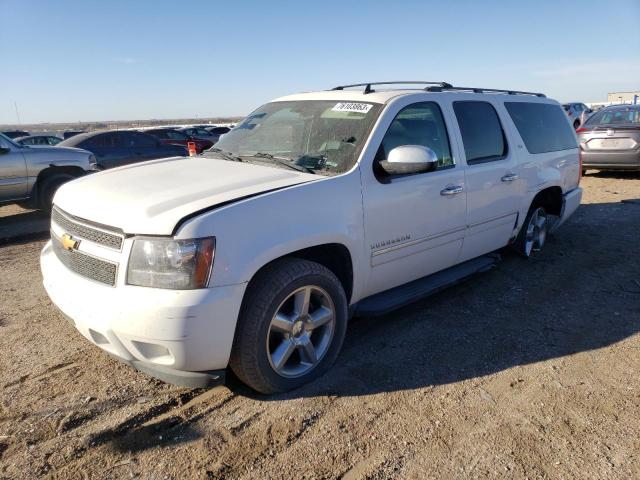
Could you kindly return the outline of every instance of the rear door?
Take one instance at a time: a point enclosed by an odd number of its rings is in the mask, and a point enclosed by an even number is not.
[[[520,177],[520,168],[516,153],[509,143],[507,133],[499,116],[498,109],[504,116],[504,107],[498,102],[471,100],[453,101],[453,109],[457,123],[457,131],[467,166],[465,174],[468,207],[466,221],[467,229],[460,261],[464,261],[503,247],[508,244],[514,230],[520,205],[526,189],[525,183]]]
[[[22,152],[22,148],[0,136],[0,147],[2,150],[0,153],[0,201],[8,201],[26,198],[28,194],[28,183],[26,161],[25,157]]]

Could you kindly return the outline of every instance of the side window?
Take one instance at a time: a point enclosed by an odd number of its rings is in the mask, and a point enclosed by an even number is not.
[[[490,103],[479,101],[460,101],[452,103],[460,129],[468,166],[475,164],[499,160],[505,157],[508,151],[506,140],[497,112]]]
[[[505,102],[505,106],[524,142],[528,152],[532,154],[543,153],[577,148],[576,136],[561,107],[556,104],[525,102]]]
[[[149,135],[137,133],[132,134],[133,138],[133,146],[140,147],[151,148],[149,147],[154,147],[158,144],[155,139]]]
[[[175,140],[187,140],[188,136],[181,132],[171,130],[166,132],[168,138]]]
[[[82,142],[77,145],[81,148],[104,148],[108,146],[106,140],[107,134],[100,134],[102,135],[97,135]]]
[[[376,156],[376,161],[374,165],[376,169],[376,175],[384,175],[378,167],[378,162],[387,158],[390,151],[396,147],[406,145],[419,145],[432,149],[437,155],[439,169],[453,167],[454,163],[452,158],[447,130],[440,107],[435,102],[422,102],[407,106],[398,113],[389,127],[383,139]]]
[[[127,142],[125,140],[126,134],[122,132],[114,132],[112,133],[108,133],[103,135],[105,147],[110,148],[122,148],[128,146]]]

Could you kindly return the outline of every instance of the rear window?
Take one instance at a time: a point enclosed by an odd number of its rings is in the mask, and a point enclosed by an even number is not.
[[[633,124],[637,125],[640,124],[640,108],[633,108],[610,109],[602,110],[596,113],[585,122],[585,126],[607,125],[626,124]]]
[[[560,106],[552,104],[521,102],[505,102],[505,106],[524,142],[529,153],[534,154],[578,148],[575,133]]]

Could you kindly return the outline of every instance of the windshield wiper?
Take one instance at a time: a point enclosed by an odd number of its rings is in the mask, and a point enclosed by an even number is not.
[[[246,157],[266,159],[287,167],[291,169],[303,172],[310,173],[315,173],[312,169],[298,164],[291,159],[284,157],[278,157],[268,153],[260,152],[250,155],[243,155]]]
[[[240,162],[244,162],[244,160],[240,157],[224,151],[218,148],[212,147],[204,152],[205,154],[208,152],[212,152],[227,160],[232,161]]]

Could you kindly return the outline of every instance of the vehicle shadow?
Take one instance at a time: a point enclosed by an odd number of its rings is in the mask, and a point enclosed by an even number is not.
[[[637,203],[583,204],[569,222],[561,227],[538,258],[527,260],[505,250],[503,260],[494,270],[477,276],[457,286],[385,316],[352,320],[342,352],[333,368],[320,379],[290,393],[271,396],[257,395],[232,378],[228,384],[235,393],[269,401],[326,395],[355,396],[441,385],[486,376],[518,366],[549,360],[608,346],[640,332],[640,261],[629,262],[630,255],[637,254],[637,241],[640,237],[640,198]]]
[[[604,178],[627,179],[640,179],[640,171],[628,171],[606,170],[587,170],[586,176],[588,177],[591,176],[599,178]]]
[[[15,243],[19,243],[28,240],[44,239],[48,236],[50,221],[50,213],[37,210],[25,210],[8,207],[2,207],[4,215],[0,214],[0,246]]]

